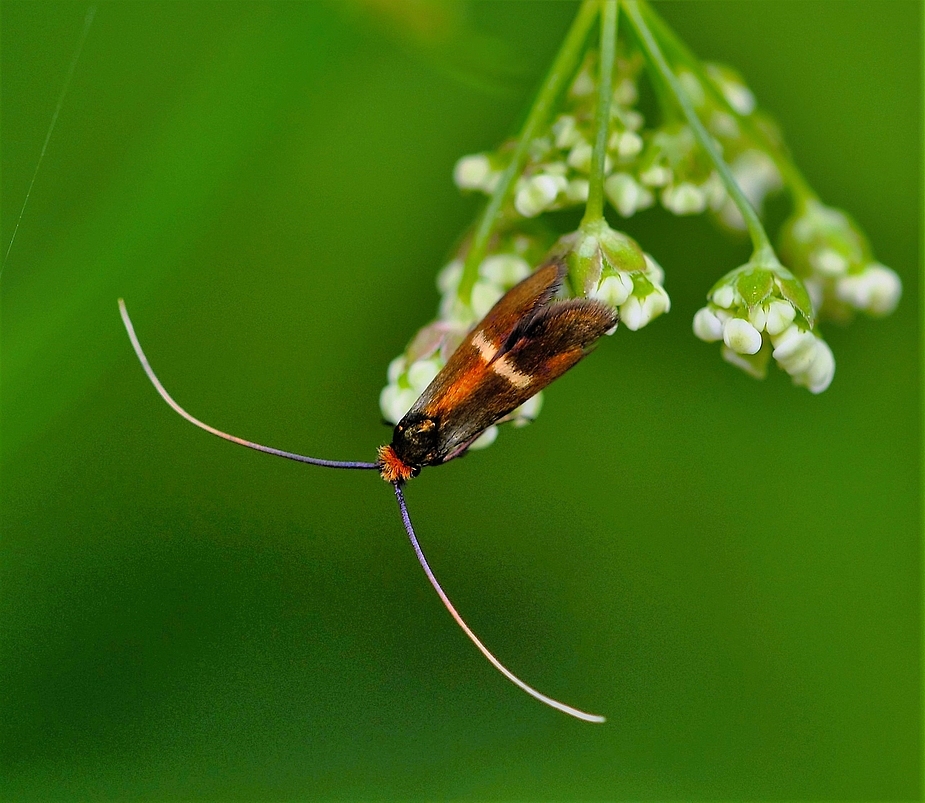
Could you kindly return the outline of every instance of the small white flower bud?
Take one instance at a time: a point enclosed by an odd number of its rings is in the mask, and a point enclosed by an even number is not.
[[[644,306],[650,314],[650,319],[669,311],[671,306],[670,298],[662,286],[656,286],[653,292],[648,295],[644,300]]]
[[[388,382],[391,384],[397,383],[400,377],[404,372],[406,368],[406,360],[404,355],[400,355],[392,360],[388,366],[387,373]]]
[[[812,215],[805,215],[796,219],[793,223],[791,230],[791,234],[796,242],[804,245],[810,242],[815,235],[818,223]]]
[[[726,323],[723,328],[723,340],[730,349],[740,354],[755,354],[761,349],[762,340],[760,332],[746,320],[739,318],[733,318]]]
[[[468,448],[474,450],[485,448],[493,444],[497,437],[498,433],[498,426],[492,426],[487,429],[470,444]]]
[[[711,300],[719,307],[727,309],[731,307],[735,301],[735,292],[733,287],[725,283],[713,292]]]
[[[867,308],[870,302],[870,291],[866,276],[862,273],[843,277],[836,283],[836,293],[838,298],[855,309],[863,310]]]
[[[413,405],[417,399],[419,394],[410,389],[399,387],[395,384],[389,384],[380,392],[380,409],[385,420],[393,424],[397,423]]]
[[[876,315],[886,315],[892,312],[898,304],[902,290],[901,280],[894,271],[878,263],[873,263],[865,267],[861,274],[845,276],[836,283],[836,293],[841,300],[857,309],[865,310]]]
[[[720,308],[715,306],[712,310],[719,320],[725,325],[726,322],[736,316],[729,310]]]
[[[529,218],[535,217],[551,206],[554,202],[560,189],[560,183],[561,177],[556,177],[546,174],[538,174],[522,182],[516,194],[515,201],[515,209],[523,216]]]
[[[746,116],[752,113],[756,104],[754,95],[733,70],[722,65],[714,64],[705,65],[708,75],[712,81],[720,90],[729,105],[740,115]]]
[[[661,194],[661,202],[665,208],[677,215],[685,215],[698,214],[706,210],[706,194],[697,186],[688,182],[682,182],[676,185],[666,187]]]
[[[567,165],[584,173],[590,173],[593,154],[593,149],[592,144],[582,141],[572,148],[567,158]],[[607,155],[605,155],[605,173],[609,172],[612,168],[612,159]]]
[[[476,321],[475,316],[470,306],[462,303],[458,297],[454,288],[452,292],[445,293],[441,300],[439,308],[439,315],[441,320],[452,324],[458,327],[468,327]]]
[[[512,412],[514,426],[523,426],[533,420],[535,420],[539,413],[543,403],[543,395],[541,391]]]
[[[569,179],[565,175],[569,172],[566,165],[560,162],[547,167],[552,168],[557,167],[561,168],[561,172],[552,173],[550,174],[556,184],[557,189],[557,193],[563,193],[566,191]]]
[[[621,323],[625,325],[630,331],[636,331],[646,325],[656,317],[670,309],[670,299],[666,291],[659,286],[655,286],[652,292],[641,299],[637,296],[630,296],[624,304],[619,309]]]
[[[774,358],[793,379],[793,383],[808,388],[813,393],[821,393],[830,385],[835,374],[835,358],[826,342],[811,332],[803,331],[793,324],[781,335],[775,338]]]
[[[624,217],[630,217],[638,210],[646,208],[652,204],[654,199],[651,192],[636,182],[631,175],[624,173],[614,173],[606,178],[604,184],[605,194],[620,214]]]
[[[577,178],[569,181],[565,191],[566,198],[572,203],[583,203],[587,201],[589,196],[589,180],[582,178]]]
[[[844,256],[834,249],[827,247],[823,247],[815,250],[809,255],[809,261],[814,270],[825,276],[837,276],[844,275],[847,271],[849,266],[848,261]]]
[[[811,332],[802,330],[793,323],[784,333],[774,340],[775,347],[772,353],[775,360],[791,375],[797,374],[807,369],[815,357],[815,345],[817,338]]]
[[[642,184],[652,187],[659,187],[667,185],[671,181],[672,175],[672,171],[666,166],[655,164],[639,174],[639,179]]]
[[[684,70],[678,73],[678,78],[685,92],[694,106],[699,106],[703,105],[705,99],[703,89],[698,79],[688,70]]]
[[[590,296],[611,306],[618,307],[625,302],[632,292],[633,288],[632,279],[623,272],[616,275],[606,276]]]
[[[628,130],[633,131],[638,131],[644,126],[644,117],[637,109],[626,109],[623,114],[623,122]]]
[[[865,272],[870,273],[871,297],[870,311],[878,315],[886,315],[892,312],[898,304],[902,291],[902,284],[898,275],[892,270],[880,264],[869,265]]]
[[[778,299],[774,299],[767,306],[766,322],[765,329],[769,335],[774,336],[781,334],[792,322],[795,316],[795,311],[792,305],[788,302]]]
[[[552,127],[556,147],[562,149],[569,149],[581,141],[582,137],[576,126],[576,121],[574,117],[570,115],[561,115],[556,121]]]
[[[749,322],[759,333],[765,329],[767,321],[767,308],[757,305],[748,310],[748,318]]]
[[[460,189],[477,190],[486,188],[487,182],[493,171],[489,160],[485,154],[475,154],[462,157],[456,162],[453,173],[453,180]]]
[[[754,95],[749,88],[742,84],[727,82],[721,86],[721,90],[727,101],[738,113],[744,116],[751,114],[755,107],[756,103]]]
[[[547,162],[541,165],[539,171],[540,173],[557,177],[564,177],[569,173],[567,164],[563,161],[559,160],[560,161]]]
[[[614,89],[614,99],[617,104],[625,106],[634,106],[638,99],[638,91],[635,83],[632,79],[625,77],[617,83]]]
[[[510,287],[528,276],[531,271],[529,264],[522,258],[514,254],[496,254],[486,258],[479,266],[479,275],[489,281],[502,287]]]
[[[731,115],[725,112],[719,111],[715,111],[710,118],[709,129],[714,135],[731,139],[737,139],[740,135],[740,131],[739,126],[735,118]]]
[[[774,355],[775,359],[785,359],[798,350],[802,345],[808,334],[811,338],[811,333],[804,330],[795,324],[790,326],[782,333],[773,339],[774,347],[775,345]]]
[[[589,172],[590,168],[593,151],[592,144],[582,141],[571,149],[567,158],[567,164],[571,167],[586,173]]]
[[[583,69],[575,78],[570,88],[569,93],[574,97],[584,97],[593,94],[596,90],[596,83],[593,77],[587,69]]]
[[[631,131],[624,131],[618,135],[616,145],[614,149],[621,159],[628,159],[640,153],[643,147],[643,140],[639,135]]]
[[[622,324],[631,331],[636,331],[647,323],[648,319],[645,315],[640,300],[635,296],[630,296],[624,304],[620,308],[620,319]]]
[[[441,363],[432,359],[426,359],[417,361],[410,366],[407,373],[408,381],[416,396],[420,395],[437,375],[442,367]]]
[[[645,251],[643,255],[645,260],[648,274],[653,283],[660,285],[664,285],[665,274],[664,270],[656,260],[648,253]]]
[[[437,287],[441,294],[454,293],[458,287],[462,275],[464,263],[459,259],[455,259],[449,263],[438,273],[437,280]]]
[[[794,381],[798,384],[805,385],[812,393],[817,394],[822,392],[828,388],[834,376],[835,368],[834,356],[828,344],[817,337],[815,348],[815,355],[808,369],[799,378],[794,376]]]
[[[479,279],[473,287],[471,297],[471,307],[477,319],[483,318],[504,293],[504,289],[493,282],[483,279]]]
[[[715,342],[723,339],[723,323],[708,306],[698,310],[693,319],[693,333],[700,339],[706,342]]]

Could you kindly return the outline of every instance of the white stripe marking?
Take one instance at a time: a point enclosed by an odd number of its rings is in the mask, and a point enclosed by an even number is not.
[[[517,370],[505,355],[495,361],[491,365],[491,369],[497,374],[507,379],[510,383],[519,388],[526,388],[532,383],[532,377]]]
[[[507,356],[503,356],[492,362],[498,350],[481,332],[477,332],[473,338],[472,343],[479,352],[482,359],[490,365],[492,371],[508,380],[512,384],[519,388],[526,388],[532,383],[532,377],[517,370]]]
[[[498,350],[483,334],[481,331],[475,333],[471,344],[478,350],[482,359],[487,363],[493,359]]]

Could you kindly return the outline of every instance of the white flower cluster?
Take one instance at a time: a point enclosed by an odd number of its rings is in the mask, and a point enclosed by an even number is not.
[[[590,297],[597,299],[617,309],[620,317],[620,323],[631,331],[637,331],[658,316],[670,310],[670,299],[663,286],[665,272],[649,254],[645,254],[646,269],[642,271],[605,271],[596,289],[590,293]]]
[[[566,103],[566,111],[558,116],[547,133],[532,141],[529,159],[523,175],[517,181],[514,197],[514,211],[523,218],[533,218],[547,211],[577,206],[587,201],[593,148],[596,89],[595,69],[596,53],[591,52],[570,86]],[[623,197],[622,206],[627,215],[652,203],[651,194],[637,193],[638,197],[627,206],[632,190],[617,190],[630,174],[619,172],[634,161],[643,148],[643,140],[639,132],[643,124],[643,116],[633,107],[639,98],[636,83],[641,61],[621,58],[617,62],[617,72],[614,88],[605,169],[611,180],[609,187]],[[469,155],[459,159],[454,170],[454,180],[461,189],[480,191],[489,194],[493,191],[509,158],[510,146],[494,153]]]
[[[873,258],[869,244],[858,226],[843,211],[812,201],[784,225],[781,250],[787,260],[802,277],[816,309],[832,318],[847,318],[852,311],[861,311],[874,316],[886,316],[896,308],[902,293],[902,283],[896,273]]]
[[[618,58],[605,169],[604,193],[612,206],[624,218],[660,202],[665,209],[680,217],[711,211],[722,225],[744,231],[744,221],[726,192],[717,173],[685,123],[669,122],[655,128],[644,129],[644,116],[636,109],[641,61],[638,55]],[[596,104],[596,53],[592,51],[573,81],[568,94],[566,112],[557,116],[548,133],[534,140],[525,170],[516,183],[513,213],[528,219],[549,211],[580,205],[587,201],[594,134],[594,108]],[[681,69],[678,77],[750,201],[760,213],[765,197],[784,185],[773,159],[742,131],[738,120],[755,112],[755,97],[737,72],[724,65],[710,64],[705,67],[712,94],[691,71]],[[457,162],[453,176],[459,188],[491,194],[510,158],[510,144],[495,152],[465,156]]]
[[[838,299],[857,310],[862,310],[876,316],[886,316],[895,310],[901,296],[902,286],[899,276],[891,269],[879,263],[874,262],[864,265],[860,273],[839,276],[835,289]]]
[[[450,356],[472,328],[512,286],[530,274],[532,268],[524,256],[534,245],[527,237],[514,237],[508,244],[513,250],[488,256],[480,265],[478,278],[473,288],[469,304],[462,304],[457,293],[463,270],[463,260],[459,258],[453,260],[442,269],[437,278],[437,285],[441,295],[439,317],[420,330],[404,352],[390,363],[388,370],[388,383],[380,393],[380,409],[385,420],[393,424],[401,419],[445,365]],[[525,425],[534,419],[542,406],[541,392],[529,400],[507,417],[516,426]],[[480,448],[490,445],[497,436],[497,426],[492,426],[468,448]]]
[[[737,288],[734,278],[730,277],[711,292],[708,304],[696,313],[693,320],[693,333],[704,342],[723,342],[722,355],[725,360],[757,378],[765,377],[769,354],[792,377],[794,384],[806,387],[815,395],[828,388],[834,376],[835,362],[830,348],[809,326],[805,319],[792,302],[782,296],[780,282],[775,280],[772,292],[759,303],[749,306]]]
[[[743,132],[740,119],[754,114],[756,109],[755,97],[740,75],[730,67],[718,64],[704,64],[706,76],[712,86],[713,94],[708,93],[697,77],[689,71],[683,69],[679,74],[679,80],[704,121],[716,144],[730,168],[737,183],[757,212],[761,214],[766,196],[783,188],[783,179],[772,157],[751,137]],[[724,227],[739,231],[745,231],[745,223],[733,201],[724,193],[717,191],[714,202],[708,204],[716,219]],[[765,116],[757,115],[753,120],[753,126],[774,130],[776,126]]]
[[[698,145],[691,129],[686,124],[674,123],[662,127],[652,135],[638,165],[638,183],[649,192],[659,190],[659,200],[664,208],[678,216],[699,214],[709,209],[718,210],[726,200],[726,192],[708,157]]]

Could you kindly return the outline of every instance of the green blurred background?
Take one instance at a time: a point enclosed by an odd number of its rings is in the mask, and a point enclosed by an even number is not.
[[[783,127],[797,160],[824,200],[850,210],[906,285],[902,305],[890,319],[825,329],[839,365],[832,388],[815,398],[776,371],[761,384],[721,362],[717,348],[693,339],[689,322],[715,278],[746,259],[748,248],[699,220],[647,211],[624,225],[665,267],[673,311],[640,333],[621,332],[551,390],[536,425],[503,433],[495,447],[425,474],[407,489],[412,515],[436,571],[469,623],[512,669],[547,693],[610,718],[604,727],[583,724],[544,708],[506,683],[477,653],[442,609],[409,550],[390,491],[373,474],[329,472],[266,457],[208,437],[169,411],[144,378],[117,316],[116,297],[124,296],[155,368],[179,402],[210,423],[251,439],[319,456],[367,460],[388,436],[376,404],[388,362],[436,309],[435,272],[478,206],[453,188],[450,169],[460,155],[492,147],[514,130],[575,11],[572,3],[347,4],[179,3],[100,4],[2,278],[2,588],[0,600],[0,797],[5,800],[315,800],[912,799],[921,792],[920,365],[921,5],[915,2],[665,3],[658,7],[700,56],[735,64]],[[2,245],[6,249],[83,23],[84,4],[2,3]]]

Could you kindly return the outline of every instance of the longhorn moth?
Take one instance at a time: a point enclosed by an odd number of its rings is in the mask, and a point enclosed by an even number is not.
[[[403,485],[425,466],[439,465],[461,455],[484,430],[498,422],[581,360],[601,336],[617,327],[618,315],[611,307],[593,299],[554,299],[566,275],[566,264],[559,259],[545,264],[506,293],[455,350],[444,367],[394,428],[392,442],[379,448],[376,462],[340,461],[313,458],[265,446],[225,433],[195,418],[174,401],[155,374],[139,342],[123,300],[119,299],[120,314],[138,359],[152,384],[167,404],[190,423],[220,438],[272,455],[327,468],[375,470],[393,487],[404,527],[427,578],[454,620],[492,665],[511,682],[536,699],[561,712],[588,722],[605,722],[604,716],[587,713],[544,695],[514,675],[483,644],[458,613],[431,570],[414,531],[403,493]]]

